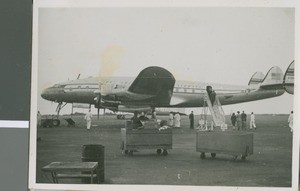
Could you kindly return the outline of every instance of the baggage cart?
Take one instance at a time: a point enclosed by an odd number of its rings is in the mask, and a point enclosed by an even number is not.
[[[163,154],[164,156],[168,154],[168,150],[173,148],[172,147],[172,129],[159,130],[158,128],[131,129],[130,127],[131,125],[130,121],[126,121],[126,123],[125,128],[121,128],[121,142],[122,140],[121,147],[123,153],[128,154],[132,156],[134,151],[142,149],[156,149],[157,154]]]
[[[236,160],[240,155],[242,160],[245,160],[249,155],[253,154],[253,133],[238,131],[198,131],[196,135],[196,151],[201,153],[199,158],[203,159],[206,157],[205,153],[210,153],[212,158],[215,158],[217,153],[226,154],[232,155]]]

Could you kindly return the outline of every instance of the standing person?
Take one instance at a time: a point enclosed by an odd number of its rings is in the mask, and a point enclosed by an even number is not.
[[[231,120],[233,127],[234,130],[235,128],[237,118],[235,114],[236,113],[232,113]]]
[[[244,112],[243,110],[241,115],[242,121],[242,130],[246,130],[246,120],[247,116]]]
[[[194,129],[194,115],[192,110],[189,116],[190,122],[190,129]]]
[[[237,129],[238,130],[240,130],[242,126],[242,118],[240,114],[240,111],[237,111],[236,119]]]
[[[250,128],[251,130],[253,126],[256,131],[255,117],[254,113],[252,112],[251,111],[250,122]]]
[[[291,132],[293,132],[293,112],[292,110],[289,116],[288,121]]]
[[[152,119],[156,119],[156,113],[155,108],[152,112]]]
[[[211,95],[211,99],[212,107],[214,105],[216,98],[216,92],[213,90],[212,89]]]
[[[169,115],[169,125],[172,126],[174,125],[174,116],[172,112],[170,112]]]
[[[131,119],[132,121],[132,129],[137,129],[143,126],[143,125],[139,117],[138,116],[138,112],[136,111],[135,110],[134,115]]]
[[[37,116],[37,127],[40,128],[41,126],[41,122],[42,116],[40,112],[41,111],[38,111]]]
[[[90,108],[88,112],[85,116],[85,120],[87,121],[87,130],[90,130],[91,125],[92,117],[91,109]]]
[[[174,119],[174,126],[176,127],[180,127],[180,122],[181,118],[179,112],[177,112],[174,117],[175,121]]]

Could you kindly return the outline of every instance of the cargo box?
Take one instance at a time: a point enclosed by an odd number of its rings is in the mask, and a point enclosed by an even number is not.
[[[205,153],[211,153],[211,157],[215,158],[217,153],[226,154],[232,155],[236,160],[239,155],[243,161],[248,156],[253,154],[253,133],[238,131],[198,131],[196,134],[196,151],[201,152],[200,156],[203,160],[206,156]]]
[[[137,130],[129,128],[122,128],[121,131],[121,142],[122,140],[121,148],[124,152],[126,154],[133,155],[133,152],[140,149],[156,149],[157,154],[161,154],[166,155],[168,154],[167,150],[172,148],[172,129],[167,129],[159,131],[157,128],[147,129],[137,129]]]

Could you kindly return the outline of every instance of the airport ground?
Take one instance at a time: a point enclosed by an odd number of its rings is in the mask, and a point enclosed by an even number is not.
[[[87,132],[85,122],[82,115],[78,115],[72,117],[76,123],[76,127],[67,127],[67,123],[63,119],[60,127],[52,128],[38,128],[38,136],[40,139],[37,143],[37,183],[52,183],[50,174],[41,171],[42,167],[54,161],[69,162],[81,161],[82,145],[89,144],[100,144],[105,146],[105,180],[104,184],[145,184],[168,185],[190,185],[213,186],[236,186],[259,187],[290,187],[292,174],[292,134],[287,124],[287,115],[256,115],[257,130],[253,131],[254,135],[254,154],[250,156],[244,161],[240,159],[234,160],[232,156],[228,155],[217,154],[215,159],[208,157],[205,159],[200,159],[200,153],[196,152],[196,130],[189,129],[189,121],[187,116],[182,117],[181,128],[173,129],[173,148],[167,156],[157,155],[155,150],[140,150],[132,156],[122,154],[120,147],[121,141],[120,129],[124,126],[124,120],[117,120],[115,115],[101,116],[99,120],[94,117],[92,129]],[[80,180],[63,180],[62,183],[80,183]],[[167,116],[160,116],[157,118],[167,119]],[[197,115],[195,121],[198,121],[199,117]],[[227,116],[227,123],[229,123],[229,116]],[[61,116],[65,118],[69,116]]]

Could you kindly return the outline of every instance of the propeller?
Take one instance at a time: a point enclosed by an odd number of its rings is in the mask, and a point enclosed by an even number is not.
[[[99,74],[99,90],[95,93],[97,94],[96,101],[96,106],[98,110],[98,120],[99,118],[100,109],[103,108],[104,114],[105,112],[105,107],[102,106],[103,100],[103,96],[105,96],[105,92],[107,92],[107,87],[105,81],[105,76],[113,76],[113,74],[120,66],[120,58],[124,51],[122,47],[115,45],[111,45],[106,48],[101,55],[101,60]]]

